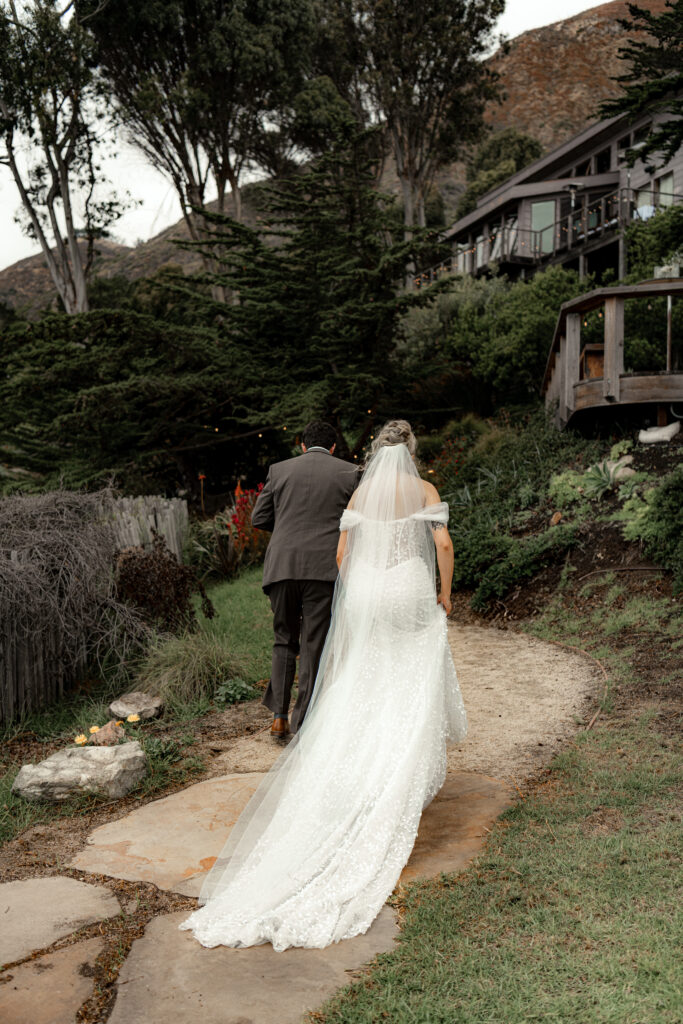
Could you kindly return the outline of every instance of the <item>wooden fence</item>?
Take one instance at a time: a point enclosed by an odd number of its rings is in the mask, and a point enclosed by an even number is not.
[[[152,539],[152,528],[163,535],[170,550],[182,561],[184,544],[187,538],[189,525],[187,502],[179,498],[168,499],[156,496],[120,498],[115,505],[114,527],[118,547],[139,546],[150,547]]]
[[[86,666],[85,636],[83,657],[69,670],[62,655],[62,645],[58,623],[46,623],[41,631],[28,633],[9,608],[0,621],[0,722],[9,722],[23,713],[41,708],[60,699],[68,688],[84,673]],[[187,504],[184,500],[147,496],[136,498],[123,498],[116,501],[113,523],[117,547],[136,546],[150,547],[153,527],[164,536],[169,547],[181,561],[189,524]],[[32,553],[9,551],[1,555],[19,563],[31,557]]]

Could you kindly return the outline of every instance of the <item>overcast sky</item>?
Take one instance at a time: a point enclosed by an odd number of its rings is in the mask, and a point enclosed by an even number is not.
[[[127,245],[149,238],[179,219],[180,211],[174,190],[167,180],[152,169],[135,149],[122,142],[116,159],[106,162],[107,173],[116,186],[131,193],[134,198],[142,201],[141,205],[128,211],[115,226],[115,237]],[[552,0],[508,0],[505,13],[499,23],[499,30],[511,39],[527,30],[565,19],[597,5],[600,0]],[[16,187],[7,169],[0,166],[0,269],[36,252],[37,246],[24,235],[14,219],[19,203]]]

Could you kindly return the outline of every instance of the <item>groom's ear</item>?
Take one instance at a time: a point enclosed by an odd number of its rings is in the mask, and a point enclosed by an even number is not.
[[[334,443],[330,448],[329,450],[330,454],[334,454],[334,452],[336,448],[336,443]]]

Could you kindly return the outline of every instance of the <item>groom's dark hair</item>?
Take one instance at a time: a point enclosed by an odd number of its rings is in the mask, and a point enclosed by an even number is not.
[[[337,442],[337,433],[334,427],[327,423],[321,420],[314,420],[307,424],[304,428],[301,435],[301,441],[307,448],[316,447],[322,447],[328,450]]]

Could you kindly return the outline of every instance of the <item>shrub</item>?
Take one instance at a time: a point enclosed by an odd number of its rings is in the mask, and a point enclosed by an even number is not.
[[[554,559],[559,553],[569,550],[577,541],[577,528],[572,525],[556,526],[539,535],[511,541],[506,556],[489,567],[482,577],[472,598],[471,605],[474,610],[485,610],[493,599],[501,598],[520,580],[532,576],[550,560]]]
[[[63,490],[33,496],[18,495],[0,499],[0,684],[3,688],[0,705],[10,715],[41,706],[56,697],[82,673],[88,663],[95,663],[113,679],[126,679],[128,658],[144,649],[149,631],[141,616],[116,595],[112,567],[116,542],[111,520],[114,502],[112,491],[108,490],[87,494]],[[21,649],[31,652],[31,659],[24,660]]]
[[[580,501],[582,497],[583,475],[574,470],[568,470],[563,473],[552,475],[548,489],[548,494],[555,507],[564,509],[575,503]]]
[[[512,539],[497,531],[490,521],[483,517],[464,527],[455,527],[452,531],[455,561],[453,584],[455,589],[473,587],[478,584],[482,575],[492,563],[506,556],[512,543]]]
[[[626,501],[621,512],[615,517],[624,523],[623,534],[626,540],[640,540],[647,557],[673,572],[674,593],[683,593],[683,464],[662,480],[660,485],[647,491],[642,498],[636,494]]]
[[[235,654],[226,637],[200,631],[193,633],[187,632],[177,636],[157,635],[140,669],[136,684],[141,690],[159,695],[171,709],[202,699],[209,700],[229,681],[241,681],[243,667],[239,658]],[[245,691],[235,684],[233,688],[234,700],[245,699]]]
[[[219,684],[216,688],[214,695],[214,700],[216,704],[221,705],[231,704],[250,699],[256,696],[257,692],[253,686],[243,679],[239,677],[235,677],[227,680]]]
[[[201,606],[203,614],[208,618],[213,618],[214,608],[193,568],[181,564],[173,552],[169,550],[162,535],[152,528],[152,551],[147,551],[140,547],[125,548],[118,553],[116,560],[116,585],[118,597],[139,609],[150,624],[163,631],[191,630],[197,628],[197,621],[191,598],[194,591],[198,591],[202,599]]]

